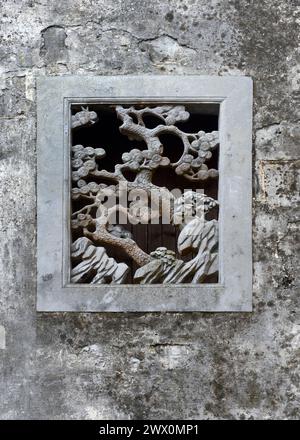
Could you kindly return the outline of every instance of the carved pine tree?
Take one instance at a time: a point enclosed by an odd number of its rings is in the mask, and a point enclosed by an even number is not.
[[[203,130],[196,133],[186,133],[175,125],[187,121],[190,116],[183,105],[136,108],[132,106],[128,108],[118,105],[115,109],[116,115],[122,122],[119,131],[131,141],[143,141],[147,148],[143,150],[132,149],[122,155],[122,163],[116,163],[113,172],[101,168],[101,161],[107,153],[103,148],[85,147],[81,145],[72,145],[72,199],[80,204],[80,208],[72,213],[71,228],[78,238],[72,243],[71,257],[74,264],[71,274],[71,282],[80,283],[88,281],[93,284],[126,283],[129,270],[129,266],[124,262],[118,262],[108,255],[107,249],[112,247],[126,254],[138,267],[134,275],[134,283],[203,283],[206,277],[218,271],[218,224],[216,220],[207,221],[197,210],[199,202],[205,213],[217,205],[217,201],[205,195],[192,191],[185,192],[181,197],[175,198],[167,188],[153,184],[153,177],[158,168],[169,168],[189,182],[200,181],[218,177],[218,170],[208,167],[206,163],[212,156],[212,151],[218,147],[219,142],[217,130],[206,134]],[[179,255],[191,257],[189,261],[178,259],[173,251],[161,246],[149,254],[135,242],[129,231],[120,224],[116,224],[120,215],[131,223],[150,223],[156,217],[161,218],[166,202],[170,209],[170,221],[179,231],[177,246]],[[160,140],[160,135],[169,134],[179,137],[183,146],[182,154],[178,161],[172,163],[168,157],[164,155],[164,146]],[[120,203],[120,193],[134,191],[146,193],[149,199],[157,194],[158,210],[151,210],[147,203],[132,202],[128,208]],[[98,118],[96,112],[83,109],[72,117],[72,128],[77,130],[81,127],[95,124]],[[144,121],[145,115],[157,117],[160,122],[153,128],[147,127]],[[109,197],[115,197],[115,203],[107,208],[104,201]],[[134,173],[134,179],[129,181],[126,177],[126,172]],[[191,215],[186,215],[183,223],[179,221],[188,208]]]

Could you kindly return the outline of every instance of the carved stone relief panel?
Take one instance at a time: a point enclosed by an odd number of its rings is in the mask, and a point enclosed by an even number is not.
[[[38,82],[38,142],[37,185],[38,207],[37,262],[37,309],[43,311],[138,311],[250,311],[252,294],[251,203],[252,81],[244,77],[205,77],[192,75],[187,77],[180,76],[56,77],[40,78]]]
[[[71,158],[72,176],[72,208],[71,229],[72,235],[71,256],[72,260],[71,283],[108,284],[112,283],[123,284],[129,283],[144,284],[158,283],[167,284],[190,283],[202,283],[208,280],[218,281],[218,220],[209,215],[212,209],[217,214],[218,171],[214,166],[218,165],[219,134],[217,130],[209,130],[209,126],[217,123],[217,115],[207,115],[197,112],[197,104],[192,107],[193,121],[188,106],[172,104],[157,106],[141,104],[129,105],[98,105],[83,107],[73,106]],[[216,198],[207,196],[206,191],[214,192]],[[113,134],[117,129],[121,133],[120,139]],[[125,143],[121,136],[125,137],[130,141]],[[203,130],[208,124],[208,131]],[[158,245],[154,250],[152,244]]]

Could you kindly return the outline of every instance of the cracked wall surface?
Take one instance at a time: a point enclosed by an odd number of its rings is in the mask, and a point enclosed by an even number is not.
[[[0,278],[0,324],[2,337],[0,345],[0,419],[98,419],[200,418],[207,419],[299,419],[299,365],[300,343],[299,308],[299,106],[300,89],[299,44],[299,3],[295,0],[222,0],[64,0],[3,0],[1,4],[0,51],[0,180],[0,235],[1,239]],[[39,75],[97,74],[164,74],[250,75],[254,80],[253,182],[254,312],[250,314],[157,313],[133,314],[35,313],[36,163],[36,109],[35,78]]]

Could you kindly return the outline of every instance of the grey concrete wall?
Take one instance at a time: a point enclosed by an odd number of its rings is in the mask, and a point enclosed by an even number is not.
[[[1,0],[0,91],[1,151],[0,162],[1,192],[0,345],[1,372],[0,389],[0,418],[92,419],[97,418],[194,418],[217,419],[299,418],[299,360],[300,338],[297,316],[299,309],[299,292],[297,288],[299,237],[297,242],[297,210],[300,130],[298,113],[300,77],[297,0],[204,0],[38,0]],[[254,137],[254,200],[253,223],[254,261],[254,312],[250,314],[78,314],[74,313],[36,314],[35,307],[36,160],[35,153],[36,132],[35,79],[37,75],[65,75],[70,74],[183,74],[187,73],[229,75],[245,74],[253,77],[255,89]]]

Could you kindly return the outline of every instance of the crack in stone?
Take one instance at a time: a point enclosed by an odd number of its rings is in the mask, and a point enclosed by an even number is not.
[[[296,119],[298,120],[288,121],[284,120],[280,121],[276,121],[263,125],[260,126],[256,128],[256,132],[257,131],[270,128],[276,126],[278,126],[285,122],[292,124],[296,124],[300,122],[300,119]]]
[[[193,346],[189,343],[153,343],[155,344],[151,344],[148,346],[153,348],[168,347],[179,347],[177,346],[185,347],[189,347]]]
[[[178,38],[175,37],[165,32],[155,36],[146,38],[140,37],[129,31],[128,30],[111,27],[111,28],[102,29],[100,30],[100,34],[110,32],[119,32],[124,33],[129,35],[133,38],[137,40],[138,40],[138,44],[155,41],[162,37],[167,37],[171,39],[179,45],[180,47],[185,48],[192,50],[197,51],[197,49],[193,47],[188,45],[189,44],[179,42]],[[85,24],[87,25],[91,23],[99,25],[99,23],[94,21],[89,21]]]
[[[155,41],[161,38],[162,37],[167,37],[169,38],[178,44],[180,47],[192,50],[196,52],[196,49],[184,43],[180,43],[178,40],[178,39],[167,33],[164,33],[160,35],[155,37],[141,39],[138,44],[140,44],[146,42],[150,42]]]

